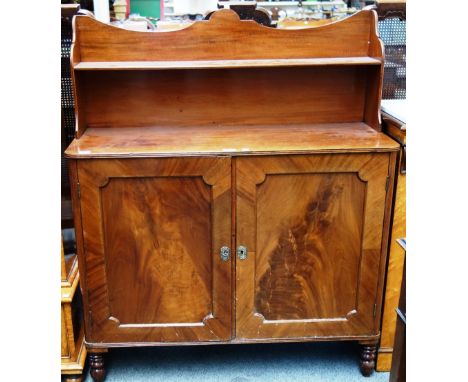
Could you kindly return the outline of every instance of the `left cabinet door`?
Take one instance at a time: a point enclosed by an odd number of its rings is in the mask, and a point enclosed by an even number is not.
[[[79,184],[79,202],[81,217],[82,247],[79,251],[86,324],[86,341],[91,344],[146,343],[163,342],[214,341],[231,339],[231,258],[223,260],[220,255],[220,247],[231,247],[231,162],[229,158],[215,157],[196,158],[94,159],[76,161],[77,171],[76,180]]]

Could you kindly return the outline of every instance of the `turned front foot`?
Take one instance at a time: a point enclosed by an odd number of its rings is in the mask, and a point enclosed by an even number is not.
[[[103,353],[88,353],[90,369],[90,373],[92,378],[94,382],[100,382],[104,381],[106,375],[106,371],[104,362],[104,358]]]
[[[360,358],[360,370],[363,376],[367,377],[371,375],[375,367],[376,354],[377,350],[377,345],[362,345],[361,349]]]

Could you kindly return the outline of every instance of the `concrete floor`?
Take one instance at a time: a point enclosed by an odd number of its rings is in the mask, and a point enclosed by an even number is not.
[[[374,373],[371,377],[365,378],[360,374],[358,366],[358,345],[351,342],[336,343],[265,344],[168,347],[121,349],[112,349],[107,356],[108,372],[106,382],[124,382],[143,381],[179,382],[183,381],[200,382],[294,382],[389,382],[389,373]],[[87,369],[84,382],[92,382]]]

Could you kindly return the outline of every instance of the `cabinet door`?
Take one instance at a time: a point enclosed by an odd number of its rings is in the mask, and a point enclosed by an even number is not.
[[[221,246],[231,247],[231,163],[230,158],[208,158],[110,159],[83,160],[77,162],[80,187],[80,200],[84,249],[80,263],[84,293],[87,343],[99,343],[205,341],[228,340],[231,336],[231,259],[223,261],[219,255]]]
[[[379,334],[374,305],[379,303],[377,296],[381,275],[382,243],[387,182],[390,160],[390,153],[373,154],[333,154],[240,158],[236,159],[236,214],[237,246],[247,247],[247,257],[243,261],[236,257],[236,335],[239,339],[308,337],[323,338],[338,337],[349,338]]]

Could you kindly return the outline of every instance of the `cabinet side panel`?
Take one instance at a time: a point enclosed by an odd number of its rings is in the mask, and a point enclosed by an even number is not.
[[[110,314],[122,324],[180,323],[200,322],[212,311],[211,212],[211,187],[203,182],[202,177],[146,177],[141,178],[111,178],[108,183],[101,191],[108,285]]]
[[[267,175],[265,182],[257,187],[257,252],[256,273],[256,310],[268,320],[287,320],[345,318],[348,314],[357,309],[357,296],[366,186],[358,177],[356,173],[325,173],[321,174],[301,174]]]

